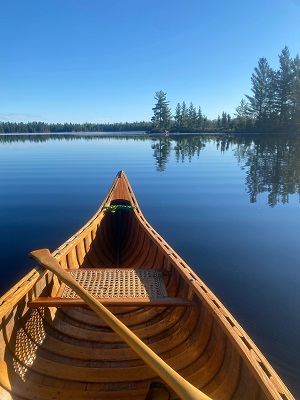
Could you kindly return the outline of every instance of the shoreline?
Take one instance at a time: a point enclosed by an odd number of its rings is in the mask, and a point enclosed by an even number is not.
[[[92,136],[117,136],[121,137],[132,136],[155,137],[187,136],[240,136],[244,135],[251,136],[251,135],[256,136],[282,135],[287,136],[296,136],[300,134],[300,133],[272,132],[274,133],[256,132],[180,132],[164,133],[141,131],[117,131],[109,132],[111,131],[101,132],[87,132],[84,131],[80,132],[46,132],[24,133],[26,132],[18,133],[0,133],[0,137],[3,136],[50,136]]]

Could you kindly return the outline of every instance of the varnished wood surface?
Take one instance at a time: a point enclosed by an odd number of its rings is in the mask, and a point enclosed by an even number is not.
[[[169,297],[174,297],[191,300],[192,306],[147,305],[135,304],[115,304],[110,307],[111,311],[145,343],[182,376],[213,399],[294,399],[291,394],[259,350],[229,312],[194,272],[149,224],[143,216],[124,173],[119,173],[99,210],[82,229],[52,253],[64,268],[139,268],[165,271],[164,278]],[[61,283],[51,274],[38,269],[33,271],[0,299],[1,330],[0,335],[0,400],[37,400],[144,399],[151,382],[161,380],[92,310],[83,307],[59,308],[52,307],[29,308],[27,304],[39,298],[56,297]],[[104,212],[103,207],[111,204],[132,205],[136,207],[133,211]],[[172,399],[179,398],[172,391]]]

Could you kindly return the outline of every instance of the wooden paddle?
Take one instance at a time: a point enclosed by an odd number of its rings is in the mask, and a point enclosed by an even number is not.
[[[102,304],[96,299],[78,283],[61,267],[59,263],[50,253],[49,249],[40,249],[30,253],[30,257],[36,260],[39,265],[51,271],[63,282],[78,294],[89,306],[147,363],[164,381],[168,385],[172,388],[181,399],[186,400],[209,400],[210,398],[187,381],[175,371],[147,346],[129,329]]]

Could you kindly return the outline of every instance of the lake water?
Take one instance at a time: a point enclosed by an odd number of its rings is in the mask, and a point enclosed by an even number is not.
[[[78,135],[22,135],[0,135],[0,294],[4,293],[34,265],[27,255],[31,250],[46,247],[52,251],[79,229],[96,211],[119,169],[125,170],[144,214],[153,226],[196,272],[228,308],[252,338],[288,386],[296,398],[300,396],[300,263],[299,239],[300,219],[300,139],[286,136],[210,136],[182,135],[159,138],[142,135],[119,137],[91,136],[86,134],[83,138]]]

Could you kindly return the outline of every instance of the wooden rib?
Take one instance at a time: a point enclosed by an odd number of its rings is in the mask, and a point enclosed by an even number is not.
[[[153,318],[147,322],[137,325],[132,321],[128,326],[143,340],[150,336],[153,336],[162,332],[171,327],[175,324],[180,321],[185,311],[185,307],[176,307],[173,312],[169,313],[167,317],[166,315],[164,322],[160,316]],[[85,325],[67,318],[63,314],[59,313],[55,322],[55,329],[62,329],[62,332],[66,332],[70,331],[69,333],[73,337],[77,337],[79,334],[82,339],[84,339],[85,332]],[[88,328],[87,335],[92,340],[97,341],[99,337],[98,333],[101,332],[101,340],[109,341],[113,340],[114,341],[118,340],[114,332],[109,332],[105,329],[105,331],[101,328],[93,330],[89,329]],[[77,328],[75,333],[74,331],[75,329],[68,329],[68,324]],[[44,317],[52,324],[52,319],[49,320],[48,316]],[[125,323],[129,320],[122,318],[123,323],[127,324]],[[151,326],[151,329],[148,327]]]
[[[165,351],[167,350],[166,345],[171,345],[172,348],[178,346],[179,342],[179,336],[182,336],[182,334],[186,335],[186,330],[184,330],[181,335],[174,336],[174,344],[172,341],[170,342],[169,338],[164,340],[160,341],[160,343],[156,343],[151,342],[151,348],[156,350],[157,348],[158,352],[163,350]],[[120,350],[116,349],[111,349],[112,353],[118,352]],[[154,345],[154,348],[153,347]]]
[[[172,346],[169,348],[179,345],[179,338],[178,340],[179,335],[176,336],[178,337],[174,336],[174,343],[168,337],[161,341],[152,343],[151,348],[155,351],[161,352],[163,350],[164,352],[167,351],[167,346]],[[85,348],[81,349],[76,347],[73,352],[73,356],[76,356],[76,348],[78,353],[81,351],[82,355],[83,356],[79,358],[84,358],[85,351],[87,351],[86,359],[93,359],[95,358],[93,354],[93,350],[91,350],[91,354],[89,356],[89,349]],[[109,357],[112,359],[114,354],[118,354],[120,355],[120,359],[125,359],[123,356],[124,348],[118,349],[112,348],[108,348],[111,353]],[[59,348],[64,347],[58,344],[56,345],[51,345],[49,351],[57,353]],[[101,359],[100,355],[102,350],[98,349],[99,354],[99,359]],[[39,347],[44,348],[45,342]],[[118,360],[118,356],[116,355],[114,359]],[[28,336],[31,336],[29,331],[27,332]],[[51,333],[55,335],[55,330]],[[105,358],[105,353],[101,355]],[[184,335],[188,334],[185,330]],[[98,351],[95,347],[94,352]],[[50,345],[54,343],[50,341]],[[48,342],[47,348],[50,346]],[[199,333],[199,328],[197,330]],[[80,343],[76,342],[78,346],[78,344]],[[126,348],[126,353],[128,350]]]
[[[13,393],[14,399],[18,396],[22,399],[31,400],[52,400],[58,397],[58,389],[54,385],[47,386],[33,382],[27,381],[26,384],[15,374],[11,379],[8,368],[6,364],[0,360],[0,383],[2,387],[6,389],[6,393]],[[60,388],[59,391],[59,400],[91,400],[91,398],[102,400],[113,400],[121,398],[124,400],[140,400],[141,398],[145,398],[148,388],[141,389],[137,388],[135,390],[132,384],[132,388],[127,390],[106,390],[101,393],[97,388],[93,391],[89,385],[89,390],[80,390],[82,391]],[[73,386],[73,381],[71,386]]]
[[[162,341],[163,343],[170,342],[171,347],[163,345],[161,352],[168,351],[186,341],[192,335],[195,330],[197,330],[199,335],[201,331],[202,314],[199,316],[194,308],[187,308],[179,319],[172,325],[162,331],[152,335],[149,333],[148,340],[149,344],[153,345]],[[168,318],[168,314],[164,314],[161,323],[164,324],[164,320]],[[185,329],[181,329],[184,325]]]
[[[93,267],[108,267],[115,266],[115,258],[113,255],[113,249],[111,241],[107,237],[107,227],[105,230],[102,225],[100,225],[95,239],[93,245],[93,250],[96,256],[97,264],[93,264]],[[102,224],[107,225],[106,221],[107,215],[101,220]]]
[[[73,339],[71,339],[67,342],[61,342],[61,335],[57,334],[56,331],[49,329],[46,330],[48,334],[45,340],[40,346],[51,353],[54,352],[65,357],[72,358],[77,358],[90,360],[115,361],[137,360],[140,362],[134,352],[129,347],[118,347],[118,348],[109,346],[105,347],[102,344],[101,348],[94,347],[92,348],[87,345],[83,347],[83,343]],[[166,334],[158,338],[157,336],[148,341],[148,345],[158,354],[164,354],[181,345],[186,349],[185,340],[195,331],[202,327],[200,323],[195,326],[195,320],[192,315],[187,322],[190,322],[185,330],[179,335],[180,329],[178,325],[172,334],[173,328],[170,328],[171,332],[164,331]]]
[[[48,375],[55,377],[58,373],[57,370],[58,366],[54,363],[47,363],[38,361],[39,359],[37,360],[32,368],[37,371],[42,371]],[[88,368],[89,376],[88,381],[102,381],[106,379],[103,375],[107,374],[108,371],[104,370],[97,370],[97,371],[92,368]],[[79,367],[71,367],[70,375],[68,374],[64,375],[64,378],[72,379],[79,380],[81,379],[81,374],[85,372]],[[141,370],[134,369],[133,378],[131,379],[138,379],[139,374],[145,377],[145,368],[139,369]],[[180,356],[180,360],[177,355],[175,358],[169,360],[170,364],[173,365],[178,364],[182,365],[182,356]],[[194,349],[190,348],[190,356],[192,357],[194,353]],[[116,380],[120,376],[117,372],[116,374]],[[43,367],[44,364],[48,364],[46,368]],[[185,357],[186,362],[190,357]],[[129,379],[128,375],[125,380]],[[118,371],[120,374],[121,370]]]
[[[86,256],[88,256],[90,249],[91,243],[91,235],[89,234],[91,232],[88,232],[88,233],[84,238],[84,244]],[[93,265],[93,263],[90,264]],[[88,258],[90,257],[86,257]]]
[[[262,393],[257,381],[251,373],[244,362],[243,361],[240,370],[240,376],[236,390],[232,398],[234,400],[242,399],[246,392],[249,399],[258,400]]]
[[[151,341],[150,345],[153,350],[159,353],[163,352],[164,353],[174,348],[178,349],[181,343],[182,345],[183,353],[186,349],[186,344],[185,346],[184,341],[188,339],[187,338],[189,335],[188,329],[184,329],[179,336],[178,332],[179,333],[177,330],[177,335],[164,337],[164,339],[162,334],[160,341],[155,338],[156,339]],[[119,352],[119,349],[112,348],[110,351],[114,354]],[[199,334],[199,328],[201,327],[201,324],[198,324],[197,327],[198,329],[192,329],[192,331],[197,332],[197,330]],[[173,351],[172,354],[176,354]]]
[[[68,268],[78,268],[79,266],[75,247],[72,247],[70,251],[67,254],[67,260]]]
[[[47,375],[56,376],[57,372],[59,369],[59,365],[56,365],[56,363],[49,363],[47,360],[47,368],[43,369],[42,365],[45,363],[41,361],[41,366],[39,361],[35,361],[34,365],[31,369],[35,370],[39,372],[43,371],[43,373],[47,373]],[[181,365],[182,365],[183,361],[182,360],[182,356],[177,355],[175,358],[169,360],[170,364],[175,365],[176,362]],[[190,351],[190,355],[186,352],[185,361],[190,360],[190,357],[191,357],[195,356],[195,352],[193,348],[190,348],[189,351]],[[79,367],[78,372],[75,366],[72,370],[72,374],[70,374],[70,378],[72,376],[71,375],[75,374],[75,379],[76,381],[76,376],[81,373],[82,370]],[[93,369],[88,369],[89,375],[90,377],[95,375],[94,374]],[[103,373],[108,374],[108,371],[104,370]],[[98,377],[102,382],[102,378]],[[119,372],[122,373],[121,369]],[[95,370],[95,374],[97,373]],[[133,379],[136,379],[136,375],[135,378]],[[195,343],[194,340],[193,343]],[[137,370],[134,371],[137,372]],[[68,374],[67,377],[69,376]]]
[[[82,239],[76,246],[76,250],[78,262],[80,266],[84,266],[85,256],[86,255],[84,245]]]
[[[55,313],[55,322],[49,314],[45,315],[44,320],[55,327],[55,329],[68,336],[84,340],[99,341],[99,333],[101,333],[101,341],[108,343],[120,342],[120,340],[116,334],[109,330],[101,328],[93,327],[93,329],[85,329],[86,325],[69,319],[61,313]],[[158,334],[164,331],[175,324],[180,320],[185,308],[179,307],[181,308],[175,308],[163,324],[160,317],[155,321],[151,321],[151,330],[149,330],[149,324],[143,324],[140,326],[132,326],[132,321],[129,327],[134,330],[135,334],[139,336],[143,340],[150,336]],[[127,320],[122,319],[124,324]]]
[[[240,377],[241,359],[239,355],[233,348],[230,342],[227,340],[226,347],[226,351],[224,359],[220,369],[214,377],[205,387],[205,391],[215,398],[220,398],[218,397],[223,396],[226,398],[232,398],[233,394],[235,391]]]
[[[140,235],[140,227],[137,227],[136,232],[134,232],[134,235],[140,240],[133,238],[130,244],[131,244],[130,248],[128,250],[125,255],[124,254],[121,261],[123,266],[129,267],[133,261],[141,251],[143,249],[143,245],[145,240],[145,236],[144,235]]]
[[[92,267],[98,266],[99,264],[99,259],[94,250],[93,245],[91,234],[91,232],[89,232],[85,239],[86,257],[89,261]]]
[[[146,325],[150,323],[157,315],[163,315],[165,314],[169,316],[175,312],[177,315],[181,315],[183,308],[174,308],[169,309],[166,307],[155,307],[153,308],[149,307],[145,308],[137,307],[111,307],[112,310],[114,310],[115,314],[120,317],[125,324],[130,327],[137,326]],[[79,311],[81,310],[86,314],[82,316],[82,319],[74,318],[74,309],[62,308],[58,311],[71,317],[71,318],[80,322],[93,325],[102,325],[101,319],[97,319],[94,313],[88,308],[75,309]]]
[[[36,358],[31,366],[27,366],[27,368],[40,374],[57,379],[64,378],[62,379],[78,382],[95,383],[124,382],[130,382],[144,380],[145,378],[149,379],[153,379],[157,378],[157,375],[149,366],[145,365],[130,368],[129,366],[111,368],[109,361],[106,368],[102,367],[76,366],[75,362],[71,365],[66,366],[65,364],[61,364],[52,360],[44,359],[38,354]],[[89,363],[84,362],[84,364],[89,365]]]
[[[141,232],[139,224],[138,225],[136,221],[133,217],[133,213],[130,213],[130,218],[127,219],[129,223],[127,228],[127,232],[126,236],[128,240],[124,244],[123,248],[120,254],[121,265],[125,265],[125,261],[128,256],[129,255],[134,251],[134,247],[135,243],[139,240],[141,240]]]
[[[137,325],[143,323],[145,323],[158,314],[161,314],[167,307],[140,308],[142,307],[112,307],[113,313],[123,320],[127,319],[126,324],[128,326]],[[102,319],[96,317],[95,313],[88,313],[88,311],[92,311],[88,308],[83,308],[62,308],[58,311],[64,314],[71,318],[75,321],[84,323],[88,325],[95,326],[106,326]]]

